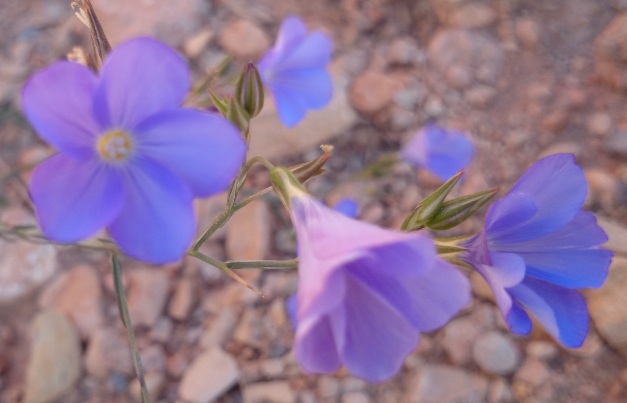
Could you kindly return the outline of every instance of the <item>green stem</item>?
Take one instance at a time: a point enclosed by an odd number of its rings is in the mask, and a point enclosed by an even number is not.
[[[0,223],[0,238],[11,241],[17,239],[39,244],[51,244],[63,246],[75,246],[99,250],[104,250],[112,252],[118,252],[117,246],[110,241],[103,239],[89,239],[85,241],[77,242],[71,244],[55,242],[47,238],[41,233],[37,227],[33,226],[14,226],[2,223]]]
[[[142,403],[150,403],[150,398],[148,393],[142,366],[141,359],[138,349],[136,340],[129,313],[122,278],[121,267],[117,253],[112,253],[112,261],[115,287],[118,306],[122,321],[127,330],[133,362],[136,374],[140,383]]]
[[[298,259],[294,259],[286,260],[258,260],[236,261],[228,261],[224,264],[230,269],[249,269],[253,268],[264,269],[294,269],[298,267]]]

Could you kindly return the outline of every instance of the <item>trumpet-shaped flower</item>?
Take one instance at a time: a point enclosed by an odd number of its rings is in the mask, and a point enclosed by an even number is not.
[[[171,262],[179,259],[191,242],[196,225],[192,203],[193,196],[207,196],[223,191],[238,172],[245,155],[245,144],[239,132],[220,116],[180,107],[189,87],[189,73],[185,62],[175,51],[154,39],[140,38],[128,42],[113,50],[104,63],[99,77],[85,66],[68,62],[56,63],[35,74],[25,86],[22,96],[23,109],[26,117],[42,138],[60,151],[35,168],[30,185],[30,191],[42,231],[48,238],[61,242],[74,242],[93,235],[105,227],[123,251],[134,258],[153,263]]]
[[[513,332],[517,334],[528,334],[531,329],[531,322],[527,312],[533,314],[549,333],[567,347],[579,347],[586,338],[588,327],[588,315],[586,303],[578,288],[600,287],[605,280],[612,255],[610,251],[599,248],[607,239],[607,235],[597,224],[594,215],[581,210],[587,191],[587,184],[582,170],[576,163],[572,154],[557,154],[545,158],[533,164],[517,182],[506,196],[492,205],[487,214],[484,229],[465,244],[468,250],[463,259],[474,266],[492,288],[497,303],[504,318]]]
[[[474,152],[474,148],[471,142],[463,133],[448,131],[437,125],[433,124],[429,124],[421,129],[401,150],[401,158],[411,164],[428,170],[443,181],[447,180],[470,163]]]
[[[296,230],[299,261],[299,281],[296,307],[296,329],[295,352],[297,360],[305,370],[317,373],[327,373],[337,370],[342,363],[354,374],[369,381],[381,381],[395,375],[406,357],[418,344],[419,332],[433,330],[443,325],[469,301],[469,285],[467,279],[452,266],[437,258],[432,240],[423,233],[405,233],[386,230],[350,218],[321,204],[306,194],[291,197],[291,216]]]
[[[276,43],[262,58],[258,64],[258,70],[264,83],[270,91],[274,99],[280,119],[286,126],[291,127],[297,124],[305,116],[307,109],[319,109],[325,106],[331,100],[332,92],[332,83],[330,74],[325,70],[331,59],[332,45],[331,39],[325,34],[318,31],[309,34],[305,25],[302,20],[296,17],[288,17],[282,22]]]

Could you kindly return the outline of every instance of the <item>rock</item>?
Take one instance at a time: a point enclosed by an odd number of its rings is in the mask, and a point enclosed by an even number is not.
[[[127,302],[131,321],[134,326],[145,326],[152,327],[163,312],[167,300],[169,285],[169,279],[164,269],[156,268],[139,268],[128,271],[129,281]]]
[[[459,0],[432,0],[431,3],[436,14],[441,22],[446,25],[462,28],[485,28],[495,23],[497,18],[496,12],[488,5],[480,2]]]
[[[185,41],[183,48],[186,55],[191,58],[195,58],[199,56],[203,51],[207,50],[209,44],[215,35],[214,31],[208,28],[206,28],[199,31],[187,39]]]
[[[410,387],[404,402],[427,403],[449,403],[458,402],[477,403],[486,401],[488,385],[487,380],[481,377],[473,375],[465,371],[452,367],[440,365],[424,364],[413,380],[409,383]]]
[[[167,384],[167,380],[165,374],[160,372],[145,372],[144,376],[147,390],[150,397],[154,401],[158,401],[164,391]],[[141,387],[138,379],[135,379],[130,386],[130,394],[136,402],[141,402]]]
[[[532,49],[536,48],[538,46],[540,39],[540,28],[538,24],[534,19],[530,18],[521,18],[516,21],[515,26],[515,30],[516,36],[518,40],[525,48]]]
[[[514,376],[514,381],[526,383],[533,388],[538,387],[545,383],[550,377],[551,373],[547,365],[535,358],[531,357],[527,358],[516,372]]]
[[[464,92],[464,99],[471,105],[476,107],[480,109],[486,108],[491,102],[497,94],[497,90],[495,88],[485,85],[478,85],[470,88]]]
[[[484,370],[489,373],[500,375],[508,375],[514,372],[518,365],[520,360],[520,354],[513,342],[508,338],[499,332],[493,331],[482,335],[475,341],[472,352],[475,362]]]
[[[587,207],[599,205],[608,210],[611,210],[617,198],[616,185],[615,181],[612,175],[603,170],[596,168],[591,168],[584,171],[587,183],[588,183],[588,192],[584,205]]]
[[[498,378],[490,383],[488,394],[488,403],[514,403],[515,401],[513,393],[507,381],[501,378]]]
[[[24,399],[24,403],[44,403],[56,401],[78,381],[81,371],[81,350],[79,336],[69,320],[61,313],[46,310],[35,316],[32,326],[32,343],[30,357],[27,365],[26,376],[26,393]]]
[[[454,319],[443,328],[443,337],[441,341],[441,346],[447,353],[453,363],[458,365],[462,365],[468,363],[472,355],[472,346],[475,340],[481,333],[484,330],[477,325],[477,323],[467,316]]]
[[[166,317],[160,317],[156,322],[154,326],[150,330],[150,336],[152,340],[162,343],[166,343],[170,340],[173,330],[174,325],[170,319]]]
[[[586,124],[588,131],[592,134],[596,136],[604,136],[608,134],[612,128],[612,118],[610,114],[602,112],[597,112],[590,115],[587,119]],[[627,133],[623,135],[627,138]]]
[[[296,402],[296,397],[288,382],[284,381],[275,381],[273,382],[254,383],[246,386],[243,392],[243,400],[248,403],[292,403]]]
[[[357,392],[353,392],[345,393],[342,397],[341,402],[344,403],[368,403],[372,401],[371,397],[365,392],[355,391]]]
[[[393,40],[387,53],[387,62],[393,65],[412,65],[417,63],[424,56],[417,46],[417,42],[414,38],[408,37],[404,37]]]
[[[350,87],[350,101],[352,106],[360,112],[366,114],[372,114],[381,110],[391,103],[396,92],[400,90],[403,86],[402,82],[394,78],[387,74],[371,71],[366,71],[357,77]]]
[[[170,317],[176,320],[182,321],[187,319],[197,299],[196,282],[189,276],[185,276],[181,278],[176,287],[168,307],[168,312]]]
[[[0,302],[7,302],[23,296],[30,292],[50,279],[57,269],[57,252],[55,246],[30,243],[21,241],[7,242],[3,240],[0,244]],[[15,207],[4,209],[0,215],[0,220],[4,223],[10,225],[36,225],[31,214],[20,208]]]
[[[623,157],[627,157],[627,132],[623,131],[618,132],[613,132],[607,139],[604,144],[604,148],[609,152]]]
[[[538,157],[540,159],[550,155],[561,153],[573,153],[576,157],[580,155],[581,151],[581,145],[577,143],[573,142],[558,142],[560,143],[555,143],[549,146],[542,151]]]
[[[146,372],[155,372],[162,373],[165,371],[167,362],[167,357],[166,353],[164,349],[161,345],[157,344],[153,344],[141,349],[140,353],[142,364],[143,370]]]
[[[64,272],[47,287],[40,297],[39,304],[42,308],[54,309],[64,313],[73,321],[83,339],[87,339],[103,325],[104,320],[102,308],[102,289],[100,284],[98,272],[92,267],[81,265]]]
[[[624,226],[608,218],[601,217],[597,217],[598,223],[601,226],[608,236],[608,241],[603,246],[603,247],[613,251],[626,257],[627,257],[627,227]]]
[[[205,351],[194,359],[184,373],[179,388],[179,393],[180,397],[191,402],[198,403],[203,403],[212,401],[220,396],[236,383],[239,377],[239,371],[235,359],[219,348],[214,347]]]
[[[602,287],[598,289],[585,290],[585,294],[587,298],[590,315],[598,331],[608,344],[616,349],[625,356],[627,356],[627,295],[624,291],[627,286],[627,258],[620,256],[614,256],[607,279]]]
[[[271,221],[270,212],[266,202],[262,199],[257,199],[252,202],[242,209],[238,211],[228,223],[227,228],[226,247],[227,257],[232,260],[262,260],[268,252],[271,236]],[[259,274],[259,269],[254,271]]]
[[[200,336],[199,345],[204,348],[224,346],[227,341],[231,339],[235,328],[237,325],[240,315],[234,308],[227,305],[221,310],[216,318],[211,321]]]
[[[257,310],[249,309],[244,311],[244,313],[234,333],[234,339],[251,346],[258,348],[263,348],[263,343],[262,322],[263,318]]]
[[[457,29],[455,30],[444,30],[437,33],[430,42],[428,48],[429,59],[436,71],[444,77],[448,85],[457,89],[464,89],[478,82],[489,84],[495,84],[502,70],[503,58],[503,51],[496,40],[491,37],[475,31]]]
[[[339,382],[336,378],[328,376],[321,376],[318,381],[318,393],[321,398],[326,399],[335,399],[340,395],[341,391],[341,386]]]
[[[130,349],[127,338],[114,329],[106,327],[95,332],[90,339],[84,359],[87,372],[92,375],[99,378],[103,378],[107,376],[112,372],[116,372],[128,375],[133,374],[133,368]]]
[[[271,160],[275,158],[286,156],[293,156],[318,147],[345,132],[357,121],[357,116],[348,101],[347,89],[348,85],[348,78],[342,71],[342,66],[333,63],[330,70],[332,76],[334,93],[332,100],[327,106],[318,111],[312,111],[308,113],[304,120],[293,128],[286,128],[279,120],[276,114],[276,110],[271,97],[266,97],[263,110],[254,120],[251,125],[252,136],[249,155],[260,155]]]
[[[615,16],[603,30],[595,40],[593,49],[595,60],[595,70],[598,78],[607,84],[620,90],[627,90],[627,13],[623,12]]]
[[[266,33],[263,29],[251,21],[244,19],[230,21],[224,28],[220,36],[220,43],[227,53],[245,62],[258,60],[270,46],[271,42]]]
[[[530,341],[526,347],[526,353],[530,356],[544,361],[549,360],[555,357],[559,354],[558,348],[556,346],[553,342],[541,341]]]

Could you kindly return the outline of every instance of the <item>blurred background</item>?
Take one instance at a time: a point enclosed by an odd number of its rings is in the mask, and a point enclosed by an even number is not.
[[[189,60],[196,79],[232,54],[234,71],[257,59],[273,44],[281,20],[292,13],[301,16],[312,29],[323,30],[333,38],[335,51],[331,68],[336,92],[329,107],[311,114],[290,131],[279,124],[270,101],[252,125],[251,155],[264,155],[274,163],[291,164],[319,156],[319,144],[333,144],[336,148],[325,175],[311,181],[307,189],[330,204],[343,197],[354,197],[360,205],[360,219],[397,229],[406,214],[439,183],[430,174],[402,164],[382,170],[369,168],[383,156],[395,151],[429,120],[469,134],[477,148],[476,156],[458,193],[464,194],[502,185],[502,195],[530,164],[546,154],[574,152],[590,183],[586,208],[596,213],[611,239],[606,246],[616,252],[608,281],[601,289],[586,291],[592,320],[588,338],[582,349],[565,350],[537,326],[528,338],[509,334],[484,282],[472,275],[474,301],[444,328],[424,336],[397,376],[381,384],[369,384],[341,370],[332,375],[310,376],[298,367],[291,351],[293,332],[283,304],[296,288],[296,272],[248,270],[242,275],[268,296],[264,299],[193,258],[161,268],[126,260],[123,265],[129,305],[153,401],[170,402],[561,402],[626,402],[627,398],[627,212],[627,1],[621,0],[340,0],[298,1],[246,0],[92,0],[112,47],[138,34],[154,36],[176,48]],[[116,305],[109,256],[97,251],[0,239],[0,402],[134,402],[139,396],[125,333]],[[31,73],[61,58],[77,45],[91,52],[88,32],[73,14],[68,0],[2,0],[0,11],[0,223],[34,224],[26,186],[30,166],[55,152],[35,136],[20,112],[20,90]],[[276,199],[270,196],[243,209],[201,249],[217,259],[279,259],[295,257],[295,239],[286,214]],[[200,224],[206,226],[223,208],[223,196],[197,202]],[[251,189],[269,185],[266,172],[257,169],[247,180]],[[464,234],[479,230],[482,218],[480,213],[457,231]]]

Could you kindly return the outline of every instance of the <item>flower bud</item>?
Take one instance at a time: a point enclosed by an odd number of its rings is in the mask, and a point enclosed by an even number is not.
[[[487,203],[498,192],[499,188],[494,188],[488,190],[461,197],[444,202],[441,208],[429,221],[426,226],[435,230],[444,230],[452,228],[458,225],[467,219],[476,211]]]
[[[249,63],[242,72],[238,80],[236,88],[235,97],[237,101],[245,111],[249,114],[250,118],[256,117],[263,108],[264,100],[264,90],[262,81],[259,73],[256,67],[253,63]]]

